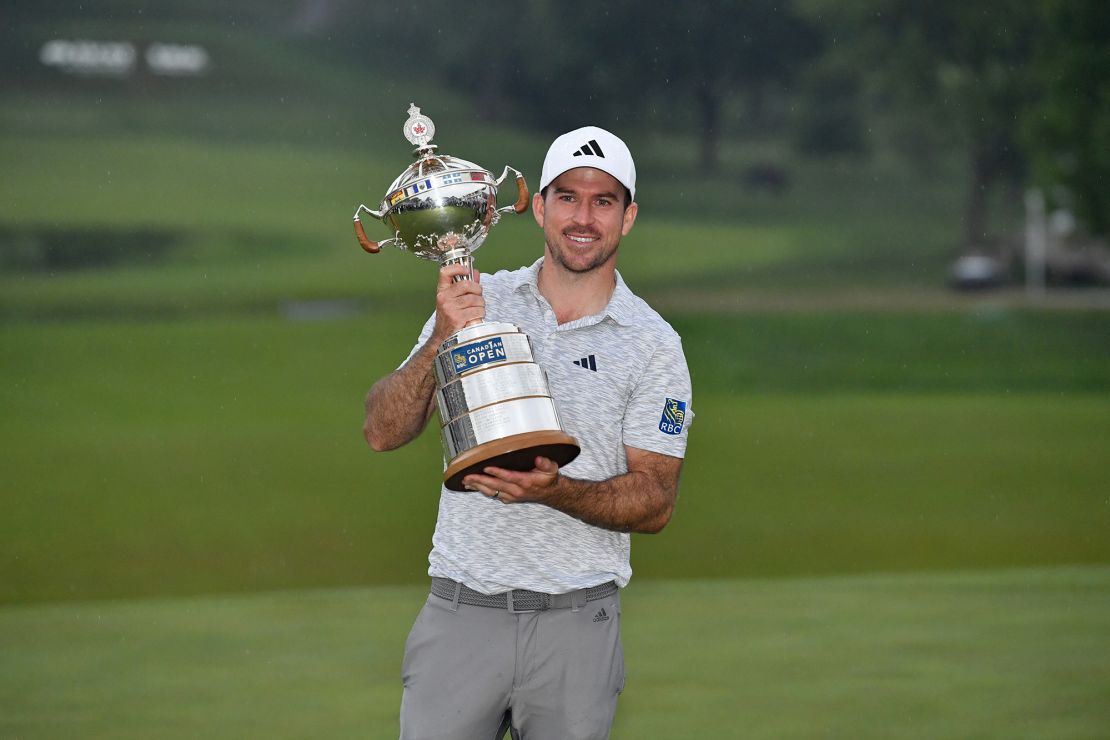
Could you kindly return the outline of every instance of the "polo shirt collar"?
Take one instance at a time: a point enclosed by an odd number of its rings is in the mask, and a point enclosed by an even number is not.
[[[619,272],[615,271],[615,287],[608,304],[599,314],[578,320],[584,322],[588,319],[594,319],[588,323],[594,323],[608,317],[623,325],[632,325],[636,323],[635,296],[627,286]],[[538,299],[546,301],[539,290],[538,285],[538,277],[545,257],[541,257],[530,266],[515,272],[513,276],[516,283],[511,287],[514,292],[527,288]]]

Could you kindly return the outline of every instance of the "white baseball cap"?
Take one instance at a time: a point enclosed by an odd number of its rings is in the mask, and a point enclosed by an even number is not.
[[[629,190],[630,196],[634,201],[636,173],[634,161],[628,148],[621,139],[608,131],[594,126],[586,126],[562,135],[551,144],[543,164],[539,188],[540,192],[564,172],[579,167],[592,167],[606,172],[615,178]]]

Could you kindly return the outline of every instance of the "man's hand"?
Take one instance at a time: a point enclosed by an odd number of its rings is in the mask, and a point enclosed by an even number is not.
[[[475,270],[472,280],[452,281],[456,277],[470,274],[466,265],[448,265],[440,269],[437,289],[436,306],[436,318],[432,339],[437,347],[442,342],[469,323],[483,319],[485,311],[485,304],[480,283],[480,274]]]
[[[507,503],[535,502],[540,503],[554,491],[554,485],[558,479],[558,464],[547,458],[539,456],[535,460],[535,469],[527,472],[518,472],[491,466],[484,469],[484,474],[470,474],[463,479],[463,484],[468,488]]]
[[[671,518],[676,500],[682,459],[625,445],[628,472],[603,481],[578,480],[560,474],[558,465],[550,459],[537,457],[532,471],[516,472],[491,466],[484,469],[482,474],[469,474],[463,480],[463,484],[472,490],[505,503],[537,503],[551,507],[594,526],[621,532],[655,533],[661,531]]]

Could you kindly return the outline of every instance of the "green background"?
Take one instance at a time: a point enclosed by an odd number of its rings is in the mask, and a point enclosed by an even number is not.
[[[433,429],[400,452],[373,454],[361,439],[362,400],[369,386],[403,359],[433,306],[434,266],[393,250],[368,257],[356,245],[349,218],[360,201],[373,207],[409,157],[399,131],[411,97],[436,121],[440,149],[497,170],[510,163],[535,183],[551,132],[485,122],[470,103],[429,82],[391,83],[263,33],[238,32],[237,52],[289,94],[231,94],[193,85],[136,91],[107,84],[7,87],[0,96],[0,455],[0,737],[395,737],[403,638],[421,601],[438,488],[439,444]],[[1018,289],[956,294],[944,284],[958,230],[960,163],[944,157],[924,176],[882,152],[866,160],[795,158],[788,193],[751,193],[730,173],[785,144],[773,136],[724,142],[725,173],[706,177],[689,165],[696,144],[688,134],[629,128],[640,171],[641,219],[621,247],[621,273],[684,337],[697,409],[675,517],[662,535],[633,537],[634,578],[623,615],[630,676],[613,737],[1099,737],[1110,727],[1110,504],[1105,467],[1110,430],[1110,335],[1104,291],[1056,292],[1034,300]],[[529,216],[505,218],[476,256],[485,272],[531,263],[543,248],[538,227]],[[191,40],[221,39],[216,28],[194,27]],[[95,26],[63,25],[45,30],[90,34]],[[1020,213],[1003,207],[998,218],[1020,224]]]

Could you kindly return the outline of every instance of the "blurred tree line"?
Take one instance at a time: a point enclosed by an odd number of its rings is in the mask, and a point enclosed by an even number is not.
[[[958,152],[966,169],[965,240],[971,246],[985,239],[988,205],[995,190],[1017,204],[1022,190],[1037,183],[1059,204],[1072,208],[1092,234],[1106,236],[1110,226],[1110,4],[1094,0],[934,0],[928,4],[892,0],[689,0],[680,4],[616,0],[600,5],[573,0],[536,0],[516,5],[425,0],[420,3],[368,4],[350,0],[244,0],[230,5],[218,0],[150,4],[147,0],[109,0],[80,6],[58,0],[9,0],[0,14],[0,34],[21,22],[58,23],[73,29],[77,20],[210,24],[277,35],[391,79],[398,85],[430,80],[467,95],[489,119],[555,131],[590,121],[621,128],[693,134],[699,145],[692,166],[709,175],[722,170],[722,142],[731,138],[786,141],[802,156],[868,156],[892,151],[924,174],[949,152]]]
[[[721,139],[732,136],[784,136],[803,155],[865,155],[881,145],[899,151],[908,165],[926,170],[943,151],[960,150],[966,169],[965,241],[971,246],[985,240],[991,191],[1000,189],[1016,204],[1025,188],[1036,183],[1076,212],[1093,234],[1107,235],[1110,225],[1110,4],[1095,0],[935,0],[927,4],[893,0],[762,0],[668,3],[616,0],[600,5],[572,0],[536,0],[518,7],[432,0],[392,11],[388,46],[402,58],[428,66],[448,85],[468,93],[493,117],[557,130],[600,118],[622,126],[693,132],[699,141],[697,167],[710,175],[721,168]],[[343,0],[304,0],[307,7]]]

